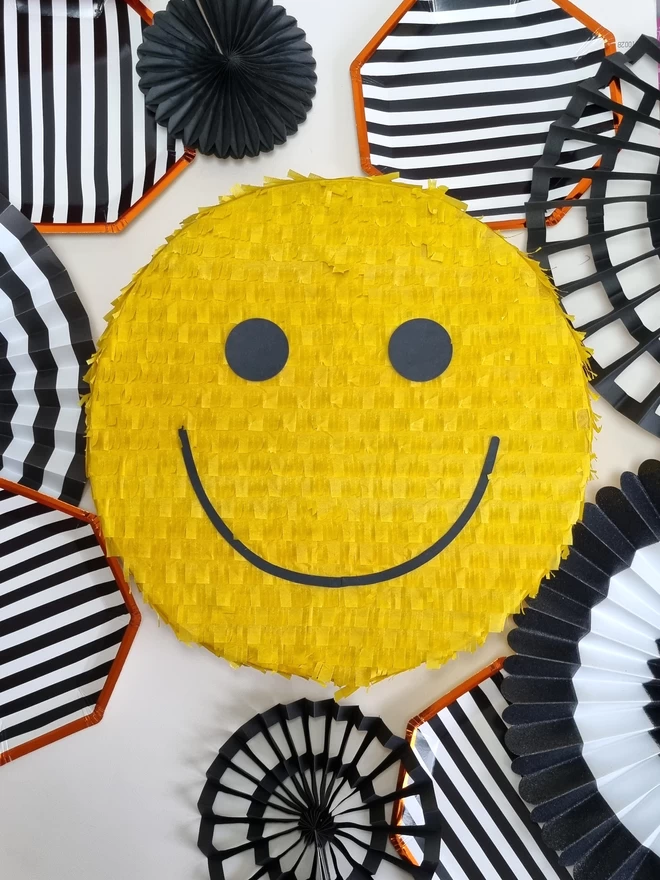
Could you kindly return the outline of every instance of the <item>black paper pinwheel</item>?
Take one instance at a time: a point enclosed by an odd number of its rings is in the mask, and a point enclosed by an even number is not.
[[[385,860],[420,880],[432,880],[439,860],[440,838],[439,815],[433,794],[433,782],[419,765],[407,741],[393,735],[379,718],[365,717],[356,706],[340,706],[333,700],[317,702],[302,700],[286,705],[278,705],[246,722],[224,745],[207,773],[207,781],[198,804],[202,817],[198,846],[208,858],[211,880],[240,876],[246,880],[356,880],[372,877]],[[424,845],[422,865],[417,866],[398,858],[388,842],[390,834],[399,829],[386,820],[386,812],[397,799],[416,797],[423,803],[426,824],[408,829]],[[401,760],[411,782],[404,790],[394,790],[393,777]]]
[[[137,68],[148,108],[154,111],[157,121],[167,126],[169,133],[182,137],[186,145],[221,158],[253,157],[283,143],[305,119],[315,94],[315,61],[304,33],[282,7],[273,5],[272,0],[170,0],[166,10],[155,14],[153,25],[144,31],[144,41],[138,51],[140,59]]]

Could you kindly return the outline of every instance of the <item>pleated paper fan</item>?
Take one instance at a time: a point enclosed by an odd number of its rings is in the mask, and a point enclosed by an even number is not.
[[[507,660],[503,694],[513,703],[503,714],[510,727],[506,742],[517,756],[512,768],[523,777],[519,794],[534,807],[532,817],[542,825],[545,843],[561,852],[561,863],[572,866],[576,880],[655,880],[660,874],[660,563],[660,461],[646,461],[637,474],[623,473],[620,488],[601,489],[594,504],[587,504],[582,522],[575,527],[573,548],[556,573],[544,582],[538,595],[516,619],[517,627],[508,638],[517,655]]]
[[[81,406],[81,395],[88,390],[83,378],[94,349],[88,317],[65,269],[33,225],[4,198],[0,198],[0,476],[72,503],[79,503],[85,486],[84,412]]]
[[[655,38],[642,37],[627,55],[616,54],[604,61],[597,75],[579,86],[564,116],[551,128],[542,160],[535,166],[531,199],[527,205],[528,249],[553,276],[565,308],[577,329],[586,334],[585,343],[592,351],[593,386],[615,409],[656,436],[660,436],[660,266],[658,226],[660,151],[658,147],[660,91],[639,78],[630,66],[646,55],[660,62],[660,45]],[[586,177],[592,183],[587,194],[575,203],[553,196],[559,182],[567,184]],[[584,123],[597,111],[614,111],[620,121],[616,135],[600,133]],[[546,228],[546,217],[576,205],[568,217],[553,228]],[[613,101],[608,89],[617,80],[623,87],[623,101]],[[589,159],[599,164],[586,173],[582,165]]]
[[[357,706],[341,706],[334,700],[315,702],[303,699],[287,705],[278,705],[251,719],[230,737],[207,772],[207,781],[198,804],[202,817],[198,845],[209,860],[210,880],[260,880],[358,880],[380,875],[380,866],[387,863],[401,869],[397,874],[429,880],[435,876],[440,840],[440,825],[430,780],[418,764],[407,741],[393,735],[380,718],[364,716]],[[388,839],[394,829],[385,816],[397,798],[419,798],[426,811],[424,823],[410,830],[425,841],[422,863],[417,866],[398,858]],[[395,789],[396,770],[400,760],[409,775],[411,785],[403,792]]]
[[[296,21],[271,0],[170,0],[166,10],[155,14],[153,25],[145,31],[137,68],[147,105],[172,136],[181,136],[186,144],[222,158],[253,157],[282,143],[297,130],[311,108],[316,89],[315,61],[310,47]]]

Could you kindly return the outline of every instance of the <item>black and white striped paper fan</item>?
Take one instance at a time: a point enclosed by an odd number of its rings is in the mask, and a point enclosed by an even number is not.
[[[0,195],[0,476],[72,503],[79,503],[86,483],[85,467],[84,416],[80,396],[88,390],[83,378],[88,368],[87,363],[94,351],[89,320],[66,271],[40,234],[19,211]]]
[[[518,627],[509,634],[509,644],[518,654],[507,660],[503,693],[512,704],[504,713],[504,720],[511,725],[505,741],[517,756],[512,769],[523,777],[519,790],[523,799],[534,806],[532,818],[541,824],[545,843],[559,851],[562,864],[572,866],[575,880],[655,880],[660,874],[660,548],[660,461],[647,461],[636,474],[623,473],[620,488],[605,488],[597,494],[596,504],[587,504],[582,522],[575,527],[571,552],[516,621]]]
[[[430,779],[418,765],[407,742],[393,735],[379,718],[364,716],[357,706],[340,705],[334,700],[316,702],[302,700],[286,705],[278,705],[246,722],[223,746],[209,770],[198,806],[202,816],[198,846],[208,858],[211,880],[260,880],[356,880],[375,876],[384,862],[400,868],[400,874],[433,880],[441,835]],[[418,867],[398,857],[388,840],[395,828],[385,818],[393,803],[401,797],[419,797],[426,809],[425,822],[413,830],[416,836],[425,840],[422,864]],[[412,778],[407,792],[397,791],[395,781],[400,761]]]
[[[501,716],[508,704],[502,695],[501,660],[409,722],[407,735],[415,755],[433,783],[434,807],[440,812],[442,829],[439,867],[436,876],[444,880],[570,880],[570,873],[559,865],[557,854],[543,842],[540,830],[530,817],[529,809],[517,793],[519,779],[511,769],[511,755],[505,744],[506,726]],[[415,863],[423,860],[424,842],[415,838],[415,826],[425,822],[426,808],[417,796],[399,802],[397,843],[402,852]],[[411,780],[404,774],[403,787]]]
[[[73,3],[62,0],[35,0],[29,3],[0,0],[0,63],[4,72],[0,84],[0,191],[33,222],[48,232],[84,230],[118,231],[191,160],[194,155],[156,123],[154,115],[146,109],[135,66],[144,28],[151,22],[151,14],[139,0],[77,0]]]
[[[0,479],[0,765],[100,721],[139,624],[140,616],[116,561],[106,559],[99,525],[96,516]]]
[[[617,54],[604,61],[596,77],[579,85],[565,115],[551,128],[544,154],[534,171],[532,196],[527,208],[528,251],[551,271],[565,308],[577,329],[586,334],[585,345],[592,350],[593,386],[615,409],[656,436],[660,436],[660,181],[659,121],[660,91],[636,76],[630,66],[646,54],[660,62],[660,44],[653,38],[643,37],[626,56]],[[585,175],[592,183],[588,195],[572,203],[574,210],[555,227],[546,228],[546,215],[570,206],[557,195],[557,187],[564,183],[571,185]],[[615,111],[621,122],[615,137],[606,137],[583,126],[597,112]],[[593,171],[579,172],[565,160],[567,153],[599,164]],[[612,101],[608,90],[615,79],[622,83],[624,102]]]
[[[525,219],[525,206],[531,190],[532,168],[541,156],[550,125],[565,110],[576,84],[595,74],[606,53],[615,51],[614,37],[571,4],[555,0],[409,0],[357,58],[352,69],[362,164],[367,173],[399,172],[402,181],[417,184],[433,179],[449,187],[449,194],[467,203],[469,212],[496,226],[523,226]],[[608,108],[596,108],[582,124],[601,135],[613,131],[613,115]],[[576,191],[576,182],[559,181],[552,195],[561,199]],[[590,164],[568,154],[563,157],[572,167],[589,168]]]

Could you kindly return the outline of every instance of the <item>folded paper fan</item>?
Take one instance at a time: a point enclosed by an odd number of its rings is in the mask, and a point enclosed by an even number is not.
[[[506,726],[501,717],[507,703],[501,693],[503,660],[499,660],[409,721],[406,736],[415,755],[433,783],[432,809],[440,812],[442,829],[439,866],[435,877],[448,880],[570,880],[570,873],[559,864],[557,854],[543,843],[540,829],[531,819],[528,808],[517,792],[519,778],[511,771],[511,756],[505,745]],[[403,798],[396,803],[394,823],[398,826],[394,844],[401,854],[416,865],[424,859],[425,840],[415,838],[416,827],[429,819],[428,806],[417,796]],[[406,792],[413,780],[402,765],[399,786]]]
[[[140,93],[135,65],[144,28],[151,22],[152,14],[140,0],[51,0],[47,2],[12,2],[3,2],[3,27],[0,36],[3,70],[0,86],[0,191],[44,232],[116,232],[124,228],[154,197],[188,166],[195,154],[158,125]]]
[[[138,628],[141,617],[117,562],[106,557],[104,542],[96,516],[0,478],[0,765],[19,757],[100,721]]]
[[[503,714],[510,727],[506,742],[517,756],[512,768],[523,777],[519,794],[534,807],[532,818],[542,824],[545,843],[560,851],[562,864],[572,866],[576,880],[655,880],[660,874],[660,535],[660,461],[646,461],[637,474],[623,473],[620,488],[601,489],[595,503],[586,506],[583,521],[575,527],[573,548],[556,573],[544,582],[538,595],[516,619],[518,626],[508,638],[517,655],[507,660],[503,694],[513,703]]]
[[[81,395],[88,390],[83,377],[94,350],[88,318],[65,269],[32,224],[4,198],[0,198],[0,476],[73,503],[79,503],[85,484],[84,412],[81,406]]]
[[[170,0],[165,11],[156,13],[153,25],[145,31],[137,68],[148,106],[172,136],[181,136],[185,143],[220,158],[254,156],[284,142],[306,118],[315,94],[315,62],[303,32],[281,6],[273,5],[272,0]]]
[[[351,65],[362,168],[369,174],[398,172],[402,181],[422,184],[431,179],[449,187],[449,194],[467,203],[469,211],[497,228],[524,226],[533,168],[542,153],[550,124],[564,112],[576,84],[595,73],[606,54],[616,51],[614,36],[570,2],[563,0],[405,0]],[[614,118],[610,109],[598,109],[584,124],[601,133],[613,132]],[[578,181],[560,182],[552,195],[572,198],[585,190]],[[619,94],[615,84],[611,94]]]
[[[211,880],[240,877],[244,880],[257,880],[266,876],[274,880],[349,880],[374,877],[383,863],[393,864],[410,876],[430,880],[435,876],[440,838],[439,816],[435,808],[431,780],[418,765],[407,742],[391,733],[379,717],[365,717],[357,706],[340,706],[333,700],[314,702],[305,699],[286,705],[278,705],[246,722],[224,745],[209,770],[198,806],[202,816],[198,846],[208,858]],[[427,810],[423,824],[410,830],[425,841],[423,863],[418,867],[398,858],[388,841],[393,828],[385,818],[391,804],[400,797],[417,797]],[[401,760],[412,782],[405,793],[395,790],[393,772]]]
[[[656,436],[660,436],[660,267],[658,227],[660,151],[658,147],[660,91],[637,77],[630,66],[646,54],[660,61],[660,45],[656,39],[643,36],[627,55],[612,55],[602,65],[596,77],[580,85],[564,116],[551,128],[542,160],[535,167],[531,200],[527,205],[528,249],[554,277],[565,309],[578,329],[586,334],[585,343],[592,351],[593,386],[615,409]],[[575,203],[553,196],[560,180],[567,184],[586,177],[592,182],[588,194]],[[616,136],[600,133],[584,124],[596,111],[615,111],[620,122]],[[572,206],[577,205],[566,219],[553,228],[546,228],[546,216]],[[608,89],[616,80],[622,83],[624,101],[612,101]],[[598,165],[586,174],[582,167],[587,158]]]

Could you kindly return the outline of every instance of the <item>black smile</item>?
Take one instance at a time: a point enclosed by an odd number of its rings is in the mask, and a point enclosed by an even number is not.
[[[432,545],[410,560],[382,571],[362,575],[333,577],[307,574],[282,567],[265,560],[237,539],[215,508],[205,491],[197,469],[186,429],[182,427],[179,431],[183,457],[188,476],[194,491],[204,511],[213,525],[229,545],[247,561],[263,572],[284,580],[298,584],[333,588],[372,585],[391,580],[412,572],[434,559],[459,535],[469,522],[479,506],[487,489],[499,449],[499,438],[491,437],[480,476],[472,495],[461,514],[448,531]]]

